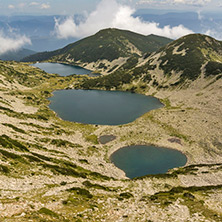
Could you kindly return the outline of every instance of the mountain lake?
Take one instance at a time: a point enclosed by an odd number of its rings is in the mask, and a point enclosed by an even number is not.
[[[31,66],[37,67],[43,70],[48,73],[58,74],[61,76],[66,76],[74,74],[78,75],[82,75],[86,74],[90,76],[98,76],[101,74],[95,73],[87,69],[77,66],[65,64],[57,63],[34,63],[36,64],[31,64]]]
[[[177,167],[184,166],[188,160],[184,154],[177,150],[160,147],[141,145],[135,145],[133,146],[123,147],[115,152],[110,156],[110,160],[114,163],[115,166],[124,171],[127,177],[131,179],[136,178],[134,177],[139,177],[152,174],[164,174],[170,169]]]
[[[164,105],[156,98],[149,96],[127,92],[115,91],[91,90],[76,90],[63,90],[55,91],[53,96],[49,98],[50,102],[49,107],[57,113],[59,117],[65,120],[87,124],[108,125],[122,125],[133,121],[147,112],[151,110],[160,108]],[[162,174],[173,168],[183,166],[186,164],[187,160],[186,156],[180,152],[176,150],[165,148],[152,146],[138,145],[120,148],[110,156],[110,160],[114,163],[114,165],[124,171],[127,177],[133,179],[131,178],[139,177],[151,174]]]
[[[129,92],[114,91],[92,90],[60,90],[53,92],[54,96],[50,98],[49,97],[50,103],[49,107],[57,113],[59,117],[65,120],[87,124],[110,125],[120,125],[128,123],[133,121],[148,111],[162,107],[163,105],[159,100],[153,97]]]

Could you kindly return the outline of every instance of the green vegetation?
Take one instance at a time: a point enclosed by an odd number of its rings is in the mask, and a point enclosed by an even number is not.
[[[114,29],[106,29],[100,31],[94,35],[81,40],[71,44],[61,49],[55,51],[38,53],[30,56],[24,59],[24,61],[42,61],[46,60],[51,59],[62,61],[66,61],[67,57],[76,61],[80,61],[83,63],[88,62],[86,63],[95,62],[104,59],[111,61],[120,57],[128,57],[134,54],[131,50],[131,45],[133,46],[143,53],[156,51],[156,50],[172,41],[171,39],[153,35],[146,36],[135,33],[129,31]]]
[[[71,147],[73,148],[82,147],[78,144],[74,144],[66,140],[58,139],[52,139],[50,143],[50,144],[55,145],[58,147]]]
[[[0,149],[0,153],[3,157],[7,159],[16,160],[22,163],[27,163],[27,162],[24,158],[19,155],[15,154],[11,152],[9,152],[5,150]]]
[[[59,217],[58,214],[52,211],[47,208],[44,207],[42,208],[38,211],[40,214],[44,214],[54,217],[58,218]]]
[[[26,134],[26,132],[24,130],[17,127],[11,124],[3,123],[4,126],[7,126],[11,128],[15,131],[21,133]]]
[[[8,167],[3,165],[0,165],[0,172],[2,172],[6,174],[8,174],[10,171]]]
[[[85,89],[101,88],[109,90],[114,89],[121,90],[124,84],[130,84],[134,81],[137,81],[137,86],[132,86],[131,91],[139,91],[138,86],[141,80],[145,85],[143,85],[146,89],[146,84],[152,84],[153,87],[162,88],[166,88],[175,87],[183,84],[186,80],[193,81],[200,77],[202,67],[206,62],[205,72],[205,76],[217,76],[217,80],[222,77],[222,54],[220,48],[222,47],[222,43],[210,37],[198,34],[192,34],[178,39],[161,48],[153,55],[148,54],[143,57],[145,59],[150,56],[149,60],[144,65],[137,67],[138,56],[131,56],[124,65],[110,75],[91,79],[84,79],[83,83],[79,86]],[[155,77],[155,75],[151,76],[150,72],[156,70],[157,66],[153,64],[155,56],[159,59],[156,61],[160,63],[159,68],[162,69],[166,77],[170,78],[173,73],[180,75],[176,82],[168,84],[167,81],[163,83],[158,81]],[[220,63],[218,60],[220,57]]]
[[[84,181],[83,184],[85,186],[88,188],[100,189],[106,191],[113,191],[109,188],[98,184],[93,184],[89,181]]]
[[[200,75],[202,66],[207,59],[203,53],[203,49],[211,49],[215,51],[215,53],[221,54],[219,44],[222,48],[222,43],[210,37],[204,35],[198,34],[193,34],[181,38],[170,44],[164,49],[165,54],[158,59],[161,61],[160,67],[163,69],[166,75],[171,75],[172,71],[180,72],[182,71],[180,78],[180,82],[182,82],[186,79],[194,80]],[[184,55],[180,54],[173,54],[175,47],[179,47],[176,52],[180,52],[184,51]],[[206,39],[209,37],[210,41]]]
[[[86,141],[94,144],[99,144],[98,139],[98,137],[96,135],[92,134],[90,135],[88,135],[85,137]]]
[[[183,199],[183,204],[187,206],[189,209],[191,214],[199,212],[203,214],[206,218],[210,218],[214,220],[215,221],[221,221],[221,216],[218,214],[213,210],[208,209],[205,205],[203,200],[197,198],[196,195],[205,192],[211,192],[211,190],[218,190],[222,188],[222,184],[217,186],[206,186],[198,187],[194,186],[190,187],[176,187],[171,189],[171,190],[163,192],[159,192],[149,197],[144,196],[141,200],[142,201],[146,201],[147,198],[152,201],[156,203],[160,203],[163,206],[168,206],[168,205],[173,203],[174,202],[178,199]]]
[[[206,71],[205,75],[207,76],[214,75],[222,74],[222,63],[217,62],[213,61],[209,61],[206,66],[206,68],[205,66]]]
[[[118,200],[123,201],[121,200],[133,198],[133,195],[129,192],[123,192],[125,193],[121,193],[118,197],[117,196]]]
[[[117,71],[113,73],[112,74],[95,78],[91,79],[87,79],[81,84],[81,88],[87,89],[98,88],[104,88],[107,90],[109,90],[113,88],[116,89],[123,87],[121,86],[123,85],[131,82],[132,78],[133,77],[129,74],[125,72],[121,71]]]
[[[79,195],[83,197],[84,198],[88,198],[89,199],[93,198],[93,196],[88,190],[81,188],[77,187],[73,187],[69,189],[66,190],[69,192],[74,192],[74,193]]]
[[[16,140],[12,139],[6,135],[2,135],[1,137],[0,135],[0,145],[4,147],[5,148],[11,148],[22,151],[29,151],[26,146],[25,146]]]
[[[216,177],[222,168],[222,164],[199,164],[173,169],[166,174],[150,175],[130,180],[124,179],[120,180],[100,174],[107,165],[102,161],[98,164],[90,161],[95,157],[100,160],[108,155],[111,145],[98,145],[97,135],[110,134],[119,135],[115,144],[119,142],[137,141],[142,142],[157,141],[163,131],[166,140],[176,142],[187,147],[188,143],[192,143],[189,134],[185,135],[176,124],[168,122],[159,117],[163,114],[175,112],[188,114],[187,110],[181,106],[173,107],[167,96],[163,101],[165,108],[148,113],[134,123],[118,126],[102,127],[84,124],[73,123],[59,119],[48,107],[48,98],[54,90],[75,87],[129,90],[133,92],[147,92],[153,86],[159,89],[168,81],[161,83],[156,72],[158,65],[153,65],[153,55],[158,60],[157,54],[147,52],[143,58],[151,58],[146,64],[140,67],[135,67],[139,60],[139,55],[130,55],[126,63],[112,74],[95,78],[70,76],[71,77],[61,77],[54,75],[50,75],[34,68],[12,62],[0,62],[0,70],[3,77],[1,92],[12,98],[4,100],[2,95],[0,100],[4,101],[0,107],[0,113],[7,116],[6,121],[10,119],[9,123],[1,123],[10,134],[0,135],[0,173],[2,177],[8,177],[6,183],[13,181],[18,181],[18,190],[9,188],[3,188],[1,200],[5,207],[12,205],[19,206],[27,203],[20,213],[6,218],[11,221],[98,221],[107,220],[106,216],[112,212],[121,217],[131,219],[131,214],[122,214],[122,209],[126,209],[130,203],[134,206],[141,206],[146,203],[138,204],[139,191],[152,185],[152,190],[159,191],[153,195],[144,196],[141,200],[153,207],[148,213],[164,211],[163,215],[167,212],[172,220],[170,208],[163,209],[172,204],[172,210],[177,203],[188,207],[191,217],[196,213],[210,221],[221,221],[220,215],[212,207],[213,203],[218,201],[214,197],[221,194],[222,185],[195,187],[172,187],[176,184],[182,184],[181,178],[188,180],[192,177],[199,178],[210,175]],[[214,48],[215,44],[213,39],[205,43],[206,38],[202,36],[191,36],[178,40],[159,50],[160,54],[159,61],[167,79],[175,71],[180,72],[182,76],[181,84],[185,80],[195,80],[199,75],[201,70],[206,71],[205,76],[210,78],[214,81],[222,77],[219,50]],[[30,105],[37,110],[29,113],[16,112],[10,103],[18,99],[26,105]],[[150,133],[144,125],[148,123],[152,125],[157,125],[156,135],[143,136]],[[89,146],[81,146],[72,142],[71,137],[75,138],[80,135],[79,141],[89,141]],[[216,136],[210,143],[218,149],[216,155],[221,147],[221,139]],[[129,41],[121,39],[114,48],[124,45],[125,49]],[[111,67],[101,63],[99,67],[110,71]],[[201,100],[203,89],[194,94]],[[134,220],[141,221],[143,216],[134,215]],[[174,51],[177,46],[177,53],[172,56],[171,60],[167,61]],[[110,49],[110,59],[117,55]],[[191,54],[191,59],[196,59],[193,63],[185,56]],[[12,89],[7,86],[11,83],[18,87]],[[210,184],[220,180],[204,180]],[[12,118],[17,118],[16,123],[12,124]],[[20,192],[24,186],[28,192]],[[82,50],[82,59],[87,51]],[[22,125],[26,126],[27,132],[22,129]],[[194,75],[189,73],[194,67]],[[102,38],[97,44],[103,44]],[[186,51],[186,55],[177,54]],[[196,56],[200,56],[201,65]],[[184,64],[176,66],[184,60]],[[213,46],[212,50],[206,49]],[[95,52],[96,57],[99,50]],[[17,82],[23,85],[18,86]],[[192,43],[196,49],[192,48]],[[122,207],[121,211],[117,212]]]

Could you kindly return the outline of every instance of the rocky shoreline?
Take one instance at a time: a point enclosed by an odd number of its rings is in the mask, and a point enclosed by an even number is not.
[[[73,77],[65,82],[65,78],[57,77],[51,77],[40,71],[36,74],[37,69],[16,63],[6,64],[17,71],[23,70],[24,74],[33,73],[38,81],[34,86],[25,86],[17,81],[10,82],[6,74],[1,76],[0,87],[0,127],[1,142],[0,149],[0,188],[1,192],[0,201],[0,220],[7,221],[39,221],[43,220],[56,221],[175,221],[221,221],[222,209],[222,174],[221,170],[222,164],[221,136],[222,126],[220,119],[222,111],[221,103],[222,99],[221,90],[222,79],[208,86],[204,80],[189,88],[173,91],[152,89],[149,93],[160,99],[165,103],[165,107],[145,114],[133,122],[120,126],[100,126],[72,123],[59,119],[47,106],[48,93],[56,89],[64,88],[77,80]],[[133,144],[150,144],[179,150],[187,156],[188,161],[185,167],[174,169],[164,175],[148,176],[130,181],[122,171],[114,166],[109,160],[110,155],[121,147],[128,146]],[[98,138],[103,135],[115,135],[116,139],[105,144],[100,144]],[[46,75],[43,80],[39,76]]]

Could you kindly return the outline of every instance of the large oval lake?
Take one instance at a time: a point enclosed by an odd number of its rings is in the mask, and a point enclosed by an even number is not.
[[[48,73],[58,74],[62,76],[66,76],[74,74],[81,75],[86,74],[92,76],[97,76],[101,74],[93,73],[89,70],[78,66],[68,65],[69,64],[53,63],[34,63],[36,64],[31,64],[31,66],[37,67],[43,70]]]
[[[119,125],[128,123],[133,121],[145,113],[151,110],[159,108],[163,106],[161,102],[157,99],[153,97],[144,95],[127,92],[113,91],[91,90],[62,90],[53,92],[54,96],[49,99],[50,103],[49,107],[57,113],[62,119],[70,121],[88,124],[109,125]]]
[[[122,148],[118,150],[111,155],[110,160],[119,168],[124,171],[127,177],[131,178],[139,177],[151,174],[161,174],[165,173],[170,169],[177,167],[184,166],[187,161],[187,157],[182,153],[176,150],[165,148],[152,146],[140,145],[133,145],[135,146],[130,146]]]

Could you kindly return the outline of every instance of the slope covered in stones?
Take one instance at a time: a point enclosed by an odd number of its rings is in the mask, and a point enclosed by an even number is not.
[[[8,62],[0,62],[0,188],[1,192],[0,201],[0,220],[5,221],[108,221],[197,221],[222,221],[222,170],[222,144],[221,137],[222,127],[221,116],[222,110],[221,103],[222,99],[221,88],[222,81],[219,69],[216,74],[206,75],[205,69],[201,66],[201,72],[195,80],[188,77],[180,84],[167,87],[163,84],[174,83],[174,79],[181,75],[180,71],[172,71],[172,74],[167,74],[159,68],[159,56],[158,52],[138,60],[137,67],[122,67],[121,73],[116,72],[106,77],[92,78],[81,76],[60,77],[56,75],[48,74],[36,68],[28,66],[22,63]],[[117,85],[108,85],[107,89],[129,90],[155,96],[163,102],[165,106],[147,113],[131,123],[119,126],[102,126],[81,124],[64,121],[48,108],[48,98],[54,90],[77,87],[82,88],[87,82],[89,87],[96,88],[106,88],[103,81],[108,77]],[[149,175],[131,180],[125,177],[124,173],[113,165],[109,159],[110,155],[119,148],[135,144],[149,144],[176,149],[186,154],[188,161],[186,166],[170,170],[167,174],[159,175]],[[112,135],[117,138],[106,144],[99,144],[99,137],[105,135]],[[219,50],[213,58],[218,58],[212,61],[220,64]],[[134,71],[139,68],[143,70],[136,75]],[[146,64],[151,67],[145,71]],[[122,77],[122,82],[115,81]],[[148,63],[150,59],[154,60]]]

